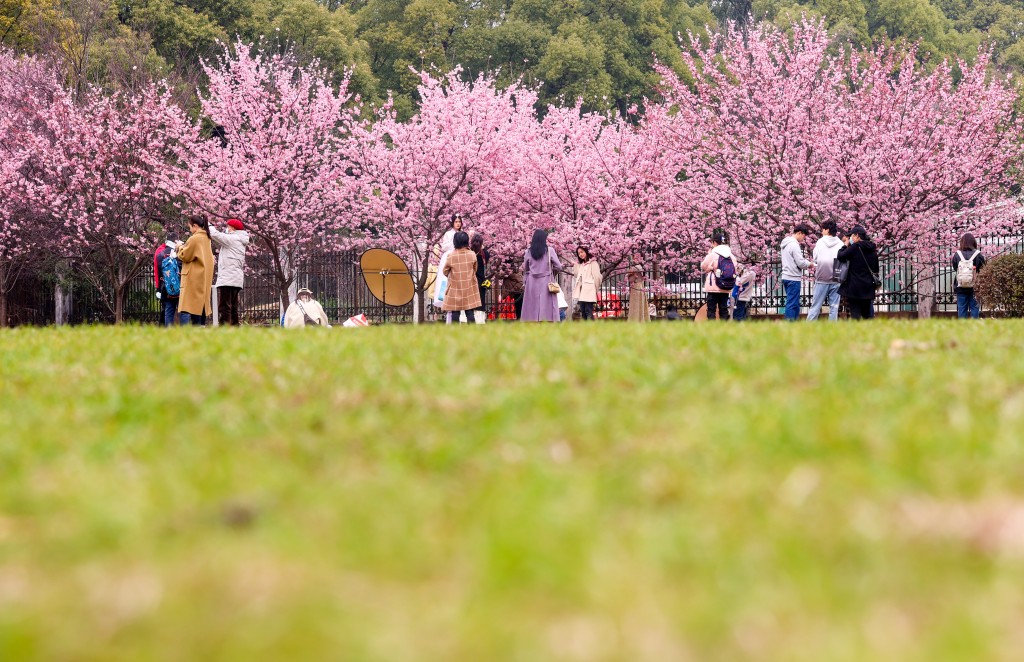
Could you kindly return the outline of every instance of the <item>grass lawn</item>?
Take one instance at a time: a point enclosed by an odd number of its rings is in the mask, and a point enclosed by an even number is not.
[[[309,330],[109,328],[12,330],[0,333],[0,660],[523,660],[1019,660],[1024,643],[1024,322],[878,322],[861,324],[598,324]]]

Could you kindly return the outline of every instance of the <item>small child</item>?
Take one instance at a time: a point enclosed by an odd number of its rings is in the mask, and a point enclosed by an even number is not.
[[[560,322],[565,322],[567,315],[568,303],[564,295],[561,290],[557,294],[557,299],[559,310]]]
[[[739,276],[737,277],[736,282],[731,294],[734,305],[733,319],[738,322],[746,320],[748,314],[747,307],[754,293],[754,284],[756,280],[756,272],[751,268],[743,265],[739,265],[738,270]]]

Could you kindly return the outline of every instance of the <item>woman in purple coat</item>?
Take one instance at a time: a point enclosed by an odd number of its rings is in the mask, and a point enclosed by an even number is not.
[[[555,251],[547,245],[547,233],[539,228],[534,233],[529,249],[525,252],[523,265],[524,279],[524,290],[521,321],[544,321],[555,322],[559,321],[559,312],[556,293],[549,292],[549,283],[556,282],[555,275],[563,269]]]

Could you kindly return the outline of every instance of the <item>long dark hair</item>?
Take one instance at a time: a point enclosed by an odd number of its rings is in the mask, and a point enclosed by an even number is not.
[[[209,234],[209,225],[207,220],[204,216],[198,215],[192,215],[188,217],[188,222],[190,226],[195,225],[199,226],[202,230]]]
[[[530,255],[536,260],[543,258],[548,253],[547,236],[547,231],[540,229],[536,229],[533,235],[530,246]]]
[[[973,234],[968,232],[969,233],[964,233],[960,240],[960,251],[973,251],[978,249],[978,244]]]
[[[579,259],[578,254],[582,249],[586,255],[586,259],[581,262],[585,262],[590,261],[593,257],[588,247],[582,245],[578,245],[576,253],[576,258]]]

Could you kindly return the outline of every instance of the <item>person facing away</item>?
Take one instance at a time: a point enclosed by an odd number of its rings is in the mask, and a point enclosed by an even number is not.
[[[748,308],[754,292],[754,285],[756,281],[756,272],[752,267],[743,265],[737,265],[738,276],[732,294],[734,302],[733,320],[739,322],[745,321],[747,319],[749,312]]]
[[[594,320],[594,311],[603,277],[599,265],[587,247],[581,245],[576,250],[577,264],[574,271],[573,298],[579,304],[582,321]]]
[[[216,285],[218,296],[219,316],[223,324],[240,326],[239,296],[244,284],[245,255],[250,239],[249,234],[245,231],[243,223],[238,219],[230,219],[227,223],[226,231],[222,232],[211,226],[210,237],[213,244],[219,249]]]
[[[718,319],[725,321],[730,320],[729,309],[729,300],[732,290],[736,283],[736,267],[731,250],[727,243],[727,236],[724,231],[716,230],[712,235],[711,241],[712,246],[701,264],[701,270],[706,274],[704,285],[706,296],[708,321]]]
[[[801,245],[811,230],[807,224],[801,223],[795,226],[792,233],[784,238],[781,244],[781,254],[782,268],[781,279],[786,298],[785,313],[785,319],[789,321],[797,321],[800,311],[800,295],[802,275],[804,270],[814,266],[812,262],[804,257]]]
[[[478,312],[477,321],[483,324],[486,320],[486,312],[484,303],[486,298],[486,291],[490,286],[487,277],[487,270],[490,260],[490,253],[484,246],[484,238],[482,234],[478,233],[474,233],[470,242],[470,248],[476,256],[477,261],[476,268],[476,277],[481,304],[474,312]]]
[[[848,237],[844,239],[844,246],[837,253],[837,261],[849,263],[849,269],[847,277],[840,289],[841,293],[848,300],[852,320],[871,319],[874,313],[873,302],[876,292],[875,277],[879,272],[879,263],[876,246],[870,239],[865,229],[859,225],[852,228]]]
[[[807,321],[815,321],[819,316],[823,306],[827,301],[829,308],[829,320],[834,322],[838,319],[840,295],[839,290],[840,285],[836,259],[839,250],[844,244],[838,236],[837,224],[832,220],[824,222],[821,226],[822,235],[816,243],[812,255],[815,283],[812,303],[807,316]]]
[[[966,233],[960,239],[959,250],[952,256],[952,265],[955,276],[955,291],[957,298],[957,314],[959,319],[978,319],[980,315],[980,309],[974,290],[978,273],[984,266],[986,261],[979,249],[975,237],[970,233]]]
[[[297,293],[296,300],[291,303],[286,311],[283,324],[284,328],[294,328],[317,327],[330,328],[329,320],[320,303],[313,298],[311,290],[307,288],[300,288]]]
[[[454,237],[457,232],[463,231],[464,226],[464,222],[460,214],[454,214],[451,216],[450,227],[443,235],[439,246],[435,251],[439,259],[438,268],[438,273],[444,276],[444,268],[448,257],[453,250]],[[443,291],[447,286],[447,282],[439,288],[435,286],[434,306],[443,310]],[[447,322],[451,322],[452,314],[449,312],[444,314]]]
[[[538,228],[534,233],[529,248],[525,251],[522,269],[524,276],[524,287],[522,308],[520,320],[525,321],[558,322],[560,318],[556,293],[549,290],[549,283],[555,282],[555,275],[563,269],[555,250],[547,245],[547,232]]]
[[[186,242],[177,249],[178,258],[182,261],[181,282],[181,292],[178,308],[181,324],[205,325],[206,316],[211,310],[210,304],[213,278],[214,262],[207,219],[198,215],[188,217],[190,236]]]
[[[456,313],[447,318],[447,323],[458,322],[460,312],[466,311],[467,323],[474,323],[474,311],[482,305],[477,277],[477,255],[469,248],[470,240],[467,233],[460,231],[454,235],[452,252],[448,255],[443,273],[449,279],[442,306],[443,311]]]
[[[178,234],[172,231],[168,233],[166,241],[158,246],[154,253],[154,277],[157,296],[161,300],[162,324],[168,327],[174,325],[176,320],[181,286],[181,262],[177,257],[176,248],[178,241]]]
[[[645,284],[646,279],[640,253],[633,253],[630,259],[630,264],[627,271],[627,280],[629,287],[629,296],[627,322],[650,322],[649,304]]]

